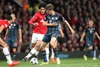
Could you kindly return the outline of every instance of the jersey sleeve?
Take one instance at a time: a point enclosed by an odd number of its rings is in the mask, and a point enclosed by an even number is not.
[[[8,27],[8,23],[6,22],[4,22],[4,24],[3,22],[1,26],[5,26],[3,27],[6,28]]]
[[[60,17],[60,21],[63,21],[64,23],[65,19],[61,14],[60,15],[59,13]]]
[[[33,24],[38,18],[38,13],[36,13],[30,20],[28,23],[33,25]]]
[[[17,26],[17,30],[20,29],[21,29],[21,27],[20,23],[17,23],[16,28]]]
[[[87,30],[87,26],[85,27],[83,32],[86,32]]]
[[[98,28],[97,30],[97,27],[93,27],[96,29],[93,31],[97,32]]]

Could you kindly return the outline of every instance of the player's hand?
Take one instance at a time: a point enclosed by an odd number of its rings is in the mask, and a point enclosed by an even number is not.
[[[53,26],[57,26],[58,24],[54,22],[55,23],[52,23]]]
[[[19,39],[19,43],[22,43],[22,39]]]
[[[5,35],[4,40],[6,40],[6,36]]]
[[[38,25],[37,21],[36,23],[33,23],[33,26],[37,26]]]
[[[83,43],[83,40],[81,38],[80,43]]]
[[[100,41],[100,36],[99,39]]]
[[[74,36],[75,31],[73,30],[71,30],[71,32]]]
[[[64,33],[61,33],[61,36],[64,37]]]

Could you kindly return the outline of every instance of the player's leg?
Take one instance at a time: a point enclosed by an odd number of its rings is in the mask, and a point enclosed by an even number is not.
[[[48,62],[49,60],[49,42],[45,48],[46,52],[46,56]]]
[[[55,56],[55,54],[53,48],[50,48],[51,52],[51,57],[50,58],[52,62],[52,63],[56,63]]]
[[[50,60],[51,58],[52,63],[56,63],[54,51],[50,44],[51,43],[48,43],[49,49],[49,50],[51,53]]]
[[[30,52],[29,52],[27,56],[24,56],[26,57],[22,60],[26,60],[25,61],[29,59],[34,53],[35,56],[33,57],[37,57],[38,53],[39,55],[39,51],[38,51],[40,46],[42,42],[43,36],[45,35],[39,34],[35,34],[33,35],[37,38],[32,39],[32,43],[35,43],[36,41],[35,47],[34,45],[34,49],[33,47]]]
[[[15,60],[17,52],[17,41],[13,39],[13,41],[11,41],[11,47],[13,56],[12,54],[12,60],[16,61]]]
[[[93,55],[93,60],[94,60],[98,59],[96,57],[96,50],[94,48]]]
[[[15,61],[16,59],[17,51],[17,47],[12,47],[12,53],[13,51],[12,55],[13,54],[12,58],[13,62],[15,62],[19,64],[21,63],[19,61]]]
[[[50,43],[54,51],[57,63],[58,64],[62,63],[61,62],[59,57],[58,56],[57,42],[57,38],[56,37],[52,37]]]
[[[32,48],[30,52],[25,56],[23,60],[26,62],[34,53],[37,57],[38,54],[38,51],[39,47],[38,49],[37,45],[38,44],[40,43],[36,43],[36,46],[35,44],[34,48]]]
[[[96,45],[93,45],[93,60],[94,60],[98,59],[96,57]]]
[[[50,35],[46,35],[43,37],[42,44],[40,46],[40,50],[44,60],[44,62],[40,65],[44,64],[48,64],[47,55],[46,57],[46,52],[45,48],[50,41],[51,38]]]
[[[90,54],[92,55],[94,61],[95,59],[96,61],[96,57],[94,57],[94,55],[93,46],[91,42],[91,47],[90,45],[88,49]]]
[[[37,40],[35,45],[31,52],[33,54],[35,54],[36,58],[39,53],[39,51],[38,51],[40,46],[42,42],[42,40],[44,36],[43,34],[37,34],[35,35]],[[34,42],[35,44],[35,39]],[[34,51],[33,52],[33,50],[34,50]],[[28,55],[28,57],[29,57],[29,56]]]
[[[9,67],[11,67],[19,64],[15,62],[12,62],[10,54],[8,48],[7,44],[0,38],[0,43],[3,47],[3,52],[6,57],[7,61],[7,62],[9,65]]]
[[[37,41],[37,34],[35,33],[32,34],[31,44],[31,48],[35,48],[34,47]]]
[[[84,57],[83,55],[85,61],[86,59],[87,61],[87,57],[91,50],[90,49],[92,48],[90,42],[90,40],[88,39],[86,39],[85,45],[87,49],[86,50]]]
[[[39,52],[40,44],[41,46],[42,40],[44,36],[43,34],[38,34],[38,39],[37,43],[34,48],[34,49],[38,50],[37,53],[38,51],[38,53],[34,54],[36,55],[37,58],[37,56]],[[47,45],[44,50],[46,51],[46,57],[42,59],[49,61],[49,46]]]
[[[7,38],[6,41],[6,42],[9,47],[8,46],[10,52],[11,42],[11,40]]]
[[[33,54],[37,52],[34,48],[36,44],[37,40],[37,34],[35,33],[32,34],[31,45],[31,50],[22,60],[26,62]]]
[[[84,56],[84,60],[87,60],[88,53],[89,55],[90,53],[93,54],[93,46],[88,46],[87,50]]]
[[[49,64],[46,53],[45,47],[46,47],[48,43],[44,42],[42,42],[42,44],[40,46],[41,53],[43,57],[43,62],[39,65],[48,64]]]
[[[12,49],[13,53],[12,60],[16,61],[15,60],[16,56],[16,50],[17,52],[16,48],[13,47]]]

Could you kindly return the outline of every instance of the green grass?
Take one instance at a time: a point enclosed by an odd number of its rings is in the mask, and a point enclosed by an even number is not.
[[[39,64],[35,65],[31,65],[30,62],[30,61],[25,62],[21,61],[20,60],[21,64],[17,66],[14,67],[100,67],[100,59],[94,60],[91,59],[93,58],[89,58],[86,62],[84,59],[80,58],[71,58],[69,59],[61,59],[62,63],[60,65],[54,64],[50,61],[51,62],[47,65],[40,65],[42,61],[43,60],[39,60]],[[0,61],[0,67],[8,67],[6,61]]]

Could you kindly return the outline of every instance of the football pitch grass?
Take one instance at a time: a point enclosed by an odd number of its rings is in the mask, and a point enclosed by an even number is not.
[[[91,59],[93,58],[88,58],[88,60],[86,61],[82,58],[67,58],[65,59],[61,59],[62,63],[58,65],[57,64],[53,64],[50,60],[49,64],[45,65],[40,65],[42,62],[42,60],[39,60],[39,63],[34,65],[31,64],[30,61],[25,62],[21,60],[19,61],[21,62],[20,65],[14,67],[100,67],[100,59],[94,60]],[[5,62],[7,61],[0,61],[0,67],[8,67],[7,63]]]

